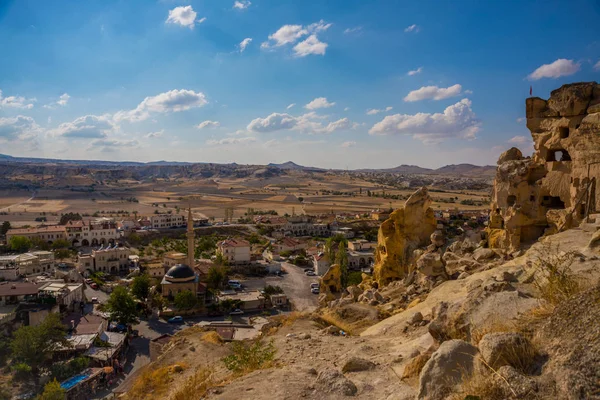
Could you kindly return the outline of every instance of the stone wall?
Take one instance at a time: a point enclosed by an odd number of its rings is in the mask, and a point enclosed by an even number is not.
[[[536,97],[526,99],[527,126],[531,133],[535,149],[532,157],[524,157],[518,149],[512,148],[500,156],[493,190],[488,238],[490,247],[506,249],[510,251],[516,250],[524,243],[531,243],[543,235],[551,234],[578,225],[586,216],[600,209],[600,199],[597,195],[596,183],[600,176],[600,86],[595,82],[569,84],[551,92],[550,98],[546,100]]]

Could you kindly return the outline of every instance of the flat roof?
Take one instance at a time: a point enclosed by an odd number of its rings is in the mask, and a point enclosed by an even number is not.
[[[258,291],[251,291],[247,292],[240,292],[230,293],[224,292],[218,297],[221,299],[232,299],[244,301],[251,301],[260,299],[265,297]]]
[[[17,296],[30,295],[37,294],[41,286],[34,283],[26,282],[4,282],[0,284],[0,296]]]

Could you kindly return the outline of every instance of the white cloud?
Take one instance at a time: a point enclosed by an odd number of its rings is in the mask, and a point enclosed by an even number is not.
[[[261,49],[270,49],[296,43],[303,37],[308,36],[305,40],[296,44],[293,49],[296,56],[303,57],[312,54],[324,55],[328,44],[320,41],[317,36],[317,33],[327,30],[332,24],[321,21],[306,26],[298,25],[285,25],[280,28],[274,33],[268,36],[268,40],[261,44]]]
[[[162,131],[152,132],[151,132],[145,135],[145,137],[150,139],[151,138],[155,138],[162,137],[164,133],[164,130],[160,130]]]
[[[206,144],[211,145],[231,145],[249,143],[256,142],[256,138],[254,137],[244,137],[238,138],[232,137],[234,138],[224,138],[219,140],[213,139],[208,140],[207,139]]]
[[[213,121],[207,120],[202,122],[196,126],[198,129],[213,128],[219,127],[220,125],[221,124],[217,121]]]
[[[29,109],[34,107],[33,103],[37,99],[26,99],[25,97],[17,96],[13,96],[3,97],[1,89],[0,92],[0,109],[5,108]]]
[[[279,131],[284,130],[293,130],[310,134],[329,134],[341,130],[353,128],[353,125],[348,118],[343,118],[336,121],[330,122],[325,125],[319,121],[327,117],[318,115],[314,112],[310,112],[297,117],[284,113],[273,113],[265,118],[257,118],[251,121],[247,126],[247,130],[251,132],[258,132],[262,133]]]
[[[515,136],[508,140],[509,143],[518,144],[522,144],[529,143],[531,140],[531,138],[524,136]]]
[[[289,104],[286,108],[286,109],[290,109],[294,107],[296,104],[297,103],[293,103]]]
[[[316,98],[304,106],[304,108],[311,110],[313,110],[323,108],[328,108],[333,106],[337,103],[333,102],[328,102],[326,98],[324,97],[318,97],[320,98]]]
[[[201,107],[207,104],[206,96],[201,92],[195,92],[192,90],[181,89],[168,91],[155,96],[147,97],[133,110],[117,112],[114,116],[115,121],[125,121],[135,122],[144,120],[149,117],[151,112],[159,113],[176,112],[184,111],[193,108]]]
[[[249,8],[252,3],[248,0],[236,0],[234,3],[233,7],[234,9],[243,10]]]
[[[531,80],[538,80],[544,78],[557,78],[563,76],[568,76],[574,74],[580,70],[580,63],[577,63],[572,60],[564,59],[558,59],[550,64],[545,64],[539,67],[527,77]]]
[[[377,123],[369,130],[369,134],[374,135],[387,135],[402,134],[411,135],[416,139],[423,141],[426,144],[438,143],[448,138],[455,138],[474,139],[480,127],[480,123],[471,108],[471,101],[468,99],[463,99],[457,103],[446,108],[443,113],[419,113],[412,115],[402,114],[398,114],[387,116],[381,121]]]
[[[436,86],[426,86],[416,90],[410,92],[404,99],[404,101],[409,102],[413,102],[422,100],[427,99],[440,100],[460,95],[461,93],[462,87],[460,84],[456,84],[447,88],[440,88]]]
[[[598,61],[594,66],[593,68],[597,71],[600,71],[600,61]]]
[[[0,142],[4,141],[21,140],[30,140],[36,137],[41,129],[36,123],[34,119],[28,116],[18,115],[19,116],[6,118],[0,117]]]
[[[198,24],[201,24],[207,20],[207,18],[205,17],[203,17],[198,20],[197,21]]]
[[[57,105],[58,106],[66,106],[71,96],[66,93],[65,93],[61,95],[57,101],[43,106],[43,108],[51,109],[55,109]]]
[[[423,67],[419,67],[415,70],[412,70],[408,71],[407,75],[409,76],[413,76],[419,74],[423,71]]]
[[[341,147],[346,148],[352,147],[356,146],[356,141],[346,141],[341,144]]]
[[[104,152],[112,152],[124,148],[131,148],[140,146],[138,140],[128,140],[106,139],[96,139],[92,140],[86,149],[87,151],[91,151],[96,150]]]
[[[345,106],[344,111],[349,111],[350,109],[350,107],[346,107]]]
[[[376,115],[376,114],[389,111],[393,109],[393,107],[389,106],[384,109],[368,109],[366,113],[368,115]]]
[[[518,123],[523,123],[521,122],[525,121],[526,118],[524,117],[519,117],[521,118],[517,118],[516,121]]]
[[[246,48],[252,41],[252,38],[246,38],[242,40],[239,45],[240,49],[240,52],[243,52]]]
[[[462,93],[467,94],[473,94],[473,91],[471,90],[466,90]]]
[[[311,54],[320,55],[325,55],[328,44],[320,41],[316,35],[310,35],[307,39],[297,44],[293,48],[296,56],[300,57],[304,57]]]
[[[60,136],[70,138],[105,138],[117,128],[108,114],[99,116],[93,115],[87,115],[85,116],[79,117],[71,122],[62,123],[57,128],[47,131],[52,136]]]
[[[201,23],[205,21],[205,17],[197,21],[196,20],[197,13],[193,10],[192,6],[179,6],[169,11],[169,14],[166,23],[170,23],[175,24],[193,29],[196,22]]]
[[[362,27],[361,26],[357,26],[357,27],[350,28],[346,28],[343,32],[345,34],[350,34],[359,33],[362,31]]]
[[[411,25],[406,28],[405,28],[404,32],[414,32],[416,33],[420,31],[420,27],[418,25],[414,24],[412,25]]]

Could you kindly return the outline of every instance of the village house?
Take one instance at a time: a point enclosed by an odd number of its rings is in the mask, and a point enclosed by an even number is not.
[[[350,241],[348,243],[348,249],[354,251],[361,251],[374,250],[377,246],[377,242],[371,242],[364,239],[356,239],[358,240]]]
[[[165,268],[162,262],[154,261],[156,262],[151,262],[145,265],[147,275],[153,278],[162,279],[162,278],[165,274]]]
[[[274,294],[270,296],[270,300],[272,305],[276,307],[283,307],[287,305],[288,301],[287,297],[285,294],[281,293],[282,294]]]
[[[218,297],[218,301],[221,302],[228,300],[241,302],[239,308],[244,311],[252,311],[264,309],[265,307],[266,298],[258,291],[246,291],[242,292],[228,291],[222,291]]]
[[[26,237],[30,239],[39,239],[51,244],[55,241],[59,239],[67,240],[67,234],[64,226],[56,225],[52,225],[50,226],[45,226],[29,228],[19,228],[9,229],[6,235],[6,239],[9,243],[11,239],[16,236],[21,236]]]
[[[292,216],[288,218],[287,223],[274,231],[279,234],[274,236],[314,236],[325,237],[330,235],[330,229],[328,224],[320,223],[313,223],[313,218],[305,215],[300,216]]]
[[[348,260],[348,265],[349,269],[355,270],[359,270],[363,268],[369,268],[373,266],[374,260],[374,250],[367,250],[359,251],[347,250]]]
[[[277,253],[288,252],[292,252],[308,248],[307,247],[307,243],[292,237],[284,237],[273,244],[273,250]]]
[[[50,297],[55,300],[61,311],[66,310],[75,311],[80,303],[85,300],[84,295],[84,285],[81,283],[77,283],[67,284],[63,282],[49,282],[51,283],[46,283],[39,287],[38,294],[38,298],[46,298]]]
[[[150,226],[155,229],[164,229],[180,227],[184,227],[186,223],[185,217],[183,215],[175,214],[155,214],[150,217]]]
[[[313,262],[314,272],[319,276],[321,276],[325,274],[331,265],[331,264],[327,255],[323,253],[319,253],[319,254],[313,256]]]
[[[227,239],[217,243],[217,248],[216,252],[222,256],[230,265],[249,264],[251,260],[250,249],[250,245],[248,241],[241,239],[231,238]]]
[[[130,249],[126,247],[117,247],[116,245],[112,247],[101,248],[96,250],[92,250],[92,254],[78,254],[77,269],[81,274],[87,271],[97,272],[97,271],[114,274],[129,272],[129,268],[130,264],[129,257],[131,253]]]
[[[24,301],[36,300],[40,286],[35,283],[27,282],[0,282],[0,306],[4,306],[14,304],[18,304]]]
[[[187,259],[187,255],[183,253],[177,252],[169,252],[163,255],[163,264],[165,271],[174,266],[180,264],[186,264]]]
[[[20,276],[28,276],[53,271],[55,267],[54,253],[46,251],[35,251],[33,252],[15,255],[0,256],[0,277],[2,277],[6,280],[15,280]]]
[[[331,231],[331,235],[334,236],[341,236],[347,239],[353,238],[355,235],[352,229],[348,227],[341,227]]]
[[[100,218],[92,221],[76,220],[68,221],[65,227],[67,239],[73,247],[88,246],[92,246],[93,247],[101,245],[113,244],[119,239],[120,235],[118,231],[117,225],[113,220],[106,218]]]

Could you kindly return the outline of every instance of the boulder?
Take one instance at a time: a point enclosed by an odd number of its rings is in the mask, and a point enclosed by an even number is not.
[[[379,302],[383,302],[384,299],[382,295],[377,291],[376,290],[373,294],[373,299]]]
[[[521,151],[517,148],[513,147],[508,150],[502,153],[499,158],[497,162],[498,166],[508,161],[520,160],[523,159],[523,155]]]
[[[492,377],[496,382],[498,386],[504,388],[506,399],[514,396],[518,399],[536,398],[535,394],[538,390],[538,386],[535,380],[525,376],[520,373],[514,368],[508,365],[500,367]],[[506,383],[507,380],[510,384],[512,391],[507,388]]]
[[[447,278],[447,276],[441,256],[437,251],[432,253],[427,253],[421,256],[417,261],[417,270],[422,274],[428,277],[436,277],[441,276]]]
[[[561,86],[560,88],[551,92],[551,95],[548,101],[548,107],[557,112],[563,117],[568,117],[585,114],[591,99],[594,87],[592,84],[586,83],[575,83]]]
[[[358,390],[355,384],[348,379],[340,372],[334,369],[326,369],[318,373],[316,384],[323,392],[330,393],[337,393],[349,396],[354,396]]]
[[[419,379],[419,387],[417,399],[422,400],[444,400],[454,387],[473,372],[475,363],[475,359],[478,354],[477,348],[470,344],[464,341],[455,339],[443,342],[438,349],[434,352],[421,371]]]
[[[308,333],[300,333],[299,335],[298,333],[298,338],[304,340],[312,338],[310,337],[312,336]]]
[[[357,301],[359,296],[364,292],[356,285],[350,285],[352,286],[348,286],[346,290],[347,290],[349,294],[353,299],[355,301]]]
[[[408,322],[408,323],[412,324],[416,324],[421,322],[422,320],[423,322],[423,316],[421,312],[415,312],[409,317]]]
[[[445,235],[443,234],[441,230],[437,230],[431,234],[430,239],[432,244],[436,247],[443,247],[446,241]]]
[[[391,281],[404,278],[409,272],[410,267],[413,261],[411,256],[414,250],[429,243],[431,234],[436,230],[437,223],[431,205],[432,200],[428,193],[427,188],[423,187],[412,194],[402,207],[391,213],[389,219],[381,224],[378,234],[378,242],[375,254],[375,262],[373,274],[373,279],[381,288]]]
[[[492,249],[486,248],[478,248],[473,254],[473,256],[474,260],[478,261],[489,260],[496,257],[498,255]]]
[[[535,352],[529,340],[518,333],[490,333],[483,336],[479,343],[479,349],[484,360],[491,368],[496,369],[506,365],[521,369],[527,369],[535,356]]]
[[[596,104],[595,104],[588,107],[587,112],[589,114],[600,113],[600,103]]]
[[[342,368],[342,373],[355,372],[364,371],[372,369],[376,367],[375,363],[365,359],[357,357],[352,357],[348,359]]]

